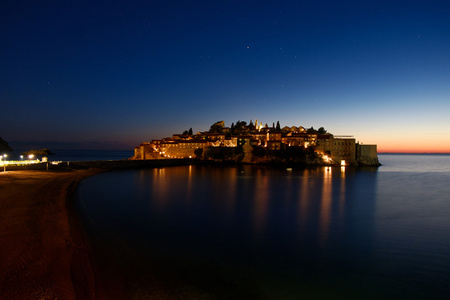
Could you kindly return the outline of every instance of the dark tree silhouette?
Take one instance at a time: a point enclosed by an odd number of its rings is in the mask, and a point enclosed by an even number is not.
[[[223,121],[219,121],[217,122],[212,125],[211,126],[209,132],[212,133],[220,133],[222,130],[224,126],[225,122]]]
[[[313,134],[318,132],[312,127],[311,127],[307,129],[307,133],[310,133]]]
[[[317,132],[319,133],[317,134],[324,134],[328,132],[323,128],[325,127],[320,127]]]
[[[5,140],[3,140],[0,136],[0,151],[5,152],[9,152],[13,151],[13,150]]]

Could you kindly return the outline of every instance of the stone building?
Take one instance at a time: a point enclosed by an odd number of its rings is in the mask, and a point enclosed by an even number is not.
[[[350,164],[354,164],[356,160],[356,146],[355,139],[349,136],[334,136],[331,134],[325,134],[321,135],[318,135],[317,139],[316,148],[317,152],[327,156],[333,161],[338,164],[342,163],[347,165]]]
[[[276,131],[268,131],[267,134],[267,148],[271,150],[281,150],[282,148],[282,132]]]
[[[344,165],[353,164],[356,162],[356,143],[354,138],[346,137],[342,136],[340,137],[333,137],[331,143],[331,158],[335,161]]]
[[[371,166],[375,165],[379,165],[379,163],[377,153],[377,145],[369,145],[359,144],[360,143],[356,144],[356,151],[357,163],[361,165],[367,165]]]
[[[271,150],[283,150],[289,147],[300,147],[307,148],[312,147],[326,163],[350,165],[352,164],[371,165],[378,165],[377,149],[377,145],[367,145],[357,144],[352,136],[339,136],[328,133],[322,134],[312,131],[307,130],[303,127],[285,127],[280,131],[266,125],[265,127],[259,126],[245,126],[236,134],[231,134],[229,130],[226,131],[222,130],[214,133],[206,132],[200,132],[194,135],[184,134],[175,134],[170,138],[165,138],[161,140],[154,140],[150,142],[146,142],[135,148],[135,156],[131,159],[143,159],[186,158],[191,158],[195,157],[195,150],[200,148],[205,149],[208,147],[237,147],[246,145],[248,151],[249,147],[265,147]],[[221,122],[220,128],[225,128]]]
[[[195,150],[200,148],[204,148],[208,146],[208,142],[203,140],[181,140],[176,142],[172,141],[167,141],[161,142],[160,147],[160,153],[162,157],[169,158],[191,158],[195,157]]]
[[[282,140],[283,144],[285,144],[290,147],[303,147],[307,148],[311,146],[315,146],[316,145],[317,137],[319,135],[303,132],[300,133],[296,132],[290,132],[283,136]]]
[[[159,145],[160,140],[155,140],[151,142],[144,142],[138,146],[134,148],[134,154],[133,159],[140,160],[158,159],[159,158],[159,154],[156,149],[159,148],[158,143]]]

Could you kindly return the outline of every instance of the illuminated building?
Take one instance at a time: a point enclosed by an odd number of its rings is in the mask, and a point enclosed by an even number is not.
[[[242,147],[245,145],[253,147],[262,147],[274,151],[287,149],[289,147],[310,148],[322,157],[323,163],[339,165],[345,160],[345,165],[361,164],[374,165],[378,165],[377,149],[376,145],[363,145],[356,142],[353,136],[332,135],[331,133],[319,134],[313,130],[306,130],[301,126],[284,127],[279,132],[272,127],[251,124],[247,126],[240,127],[237,135],[228,127],[224,127],[224,121],[216,123],[221,126],[222,130],[218,132],[200,132],[194,135],[184,134],[175,134],[170,138],[165,138],[161,140],[154,140],[150,142],[145,142],[135,148],[135,154],[132,159],[144,160],[149,159],[182,158],[189,158],[196,157],[195,153],[197,149],[211,147]],[[255,124],[258,124],[257,119]]]

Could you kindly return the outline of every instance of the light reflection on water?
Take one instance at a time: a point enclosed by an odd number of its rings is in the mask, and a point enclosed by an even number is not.
[[[174,290],[181,295],[188,293],[194,298],[207,295],[213,298],[283,299],[316,298],[417,298],[443,298],[444,282],[450,279],[450,264],[446,255],[450,249],[450,206],[447,196],[450,191],[447,183],[450,178],[449,173],[401,173],[374,169],[356,170],[347,167],[326,167],[294,171],[247,166],[221,168],[217,167],[184,166],[156,169],[104,173],[82,182],[78,190],[79,210],[96,248],[105,258],[104,264],[115,264],[128,281],[130,293],[150,294],[155,290]]]

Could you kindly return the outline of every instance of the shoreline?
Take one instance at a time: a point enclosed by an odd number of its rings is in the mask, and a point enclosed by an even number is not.
[[[105,172],[116,170],[166,167],[189,164],[187,160],[139,161],[98,161],[74,162],[64,166],[52,166],[42,163],[29,169],[20,167],[0,173],[0,299],[124,299],[128,298],[126,285],[120,270],[110,269],[114,274],[106,273],[93,246],[90,242],[75,209],[74,193],[79,183],[86,178]]]
[[[50,171],[14,171],[0,172],[0,298],[11,299],[99,299],[97,280],[95,274],[97,273],[92,251],[74,209],[74,192],[79,182],[88,177],[104,172],[109,169],[97,169]]]

